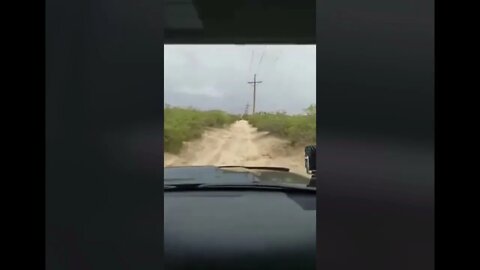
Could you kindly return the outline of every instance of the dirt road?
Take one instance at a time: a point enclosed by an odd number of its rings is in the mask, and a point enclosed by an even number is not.
[[[304,153],[301,147],[295,149],[289,146],[287,141],[279,139],[270,135],[266,132],[260,132],[243,119],[234,123],[227,128],[221,129],[210,129],[206,131],[200,139],[190,142],[185,143],[183,150],[179,155],[174,155],[167,153],[164,156],[164,166],[201,165],[216,165],[214,166],[229,165],[258,166],[271,166],[288,167],[292,171],[306,176],[304,165]]]

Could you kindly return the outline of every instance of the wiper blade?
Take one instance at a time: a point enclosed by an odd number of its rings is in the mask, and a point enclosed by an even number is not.
[[[307,191],[311,192],[311,191],[315,192],[317,188],[304,186],[280,185],[253,184],[179,184],[177,185],[164,185],[164,190],[167,191],[192,190],[233,190],[231,189],[240,190],[263,190],[286,191]]]
[[[246,189],[250,190],[254,189],[259,190],[280,190],[293,191],[304,191],[306,190],[311,191],[315,191],[315,189],[304,186],[281,185],[277,185],[255,184],[240,184],[236,185],[232,184],[228,184],[224,185],[217,184],[215,185],[208,185],[202,186],[202,188],[211,189]]]
[[[191,190],[200,189],[203,184],[195,183],[193,184],[170,184],[164,185],[164,190]]]
[[[217,166],[217,168],[242,168],[256,170],[266,170],[283,171],[288,172],[291,170],[288,168],[282,167],[278,167],[260,166],[240,166],[233,165],[229,166]]]

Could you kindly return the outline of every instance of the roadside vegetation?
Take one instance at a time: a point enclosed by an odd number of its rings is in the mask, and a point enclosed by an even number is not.
[[[309,144],[315,144],[316,140],[316,105],[312,105],[305,109],[305,114],[295,115],[289,115],[284,112],[268,113],[261,112],[247,117],[247,120],[260,131],[268,131],[269,133],[278,137],[288,139],[293,146]]]
[[[171,107],[167,105],[164,108],[164,151],[171,153],[178,153],[181,149],[184,142],[199,138],[205,130],[206,128],[215,127],[220,128],[232,123],[235,121],[240,119],[239,116],[232,115],[219,110],[203,111],[192,108],[185,108]]]
[[[164,142],[165,152],[176,154],[181,150],[184,142],[200,138],[205,129],[214,127],[219,128],[225,127],[239,119],[240,121],[240,116],[229,114],[219,110],[203,111],[192,108],[187,108],[171,107],[167,105],[164,109]],[[289,140],[293,146],[311,144],[315,144],[316,138],[316,106],[312,105],[306,109],[304,114],[294,115],[289,115],[284,112],[267,113],[263,112],[256,113],[255,115],[250,115],[243,117],[252,125],[260,131],[266,131],[275,136]]]

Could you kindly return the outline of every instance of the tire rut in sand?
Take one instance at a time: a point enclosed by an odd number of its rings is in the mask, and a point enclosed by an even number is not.
[[[223,129],[209,129],[205,131],[201,138],[197,140],[185,143],[180,155],[176,155],[165,153],[164,158],[164,166],[181,166],[190,165],[194,166],[205,165],[212,165],[216,166],[229,165],[252,166],[271,166],[288,167],[292,171],[306,176],[304,167],[303,148],[292,149],[288,144],[288,142],[270,135],[266,132],[260,132],[244,120],[240,120]]]

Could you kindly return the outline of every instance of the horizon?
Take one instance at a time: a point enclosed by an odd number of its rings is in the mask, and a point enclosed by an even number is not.
[[[184,109],[188,110],[188,109],[205,112],[208,111],[221,111],[230,114],[235,115],[239,114],[240,115],[244,115],[244,111],[242,112],[231,112],[216,108],[208,109],[203,109],[192,106],[175,106],[170,104],[164,103],[164,105],[163,109]],[[307,115],[306,110],[307,112],[308,107],[301,112],[287,112],[283,110],[273,111],[258,111],[254,114],[268,113],[266,114],[284,113],[287,115]],[[309,106],[316,106],[316,104],[312,104]],[[253,114],[250,111],[249,115]]]

